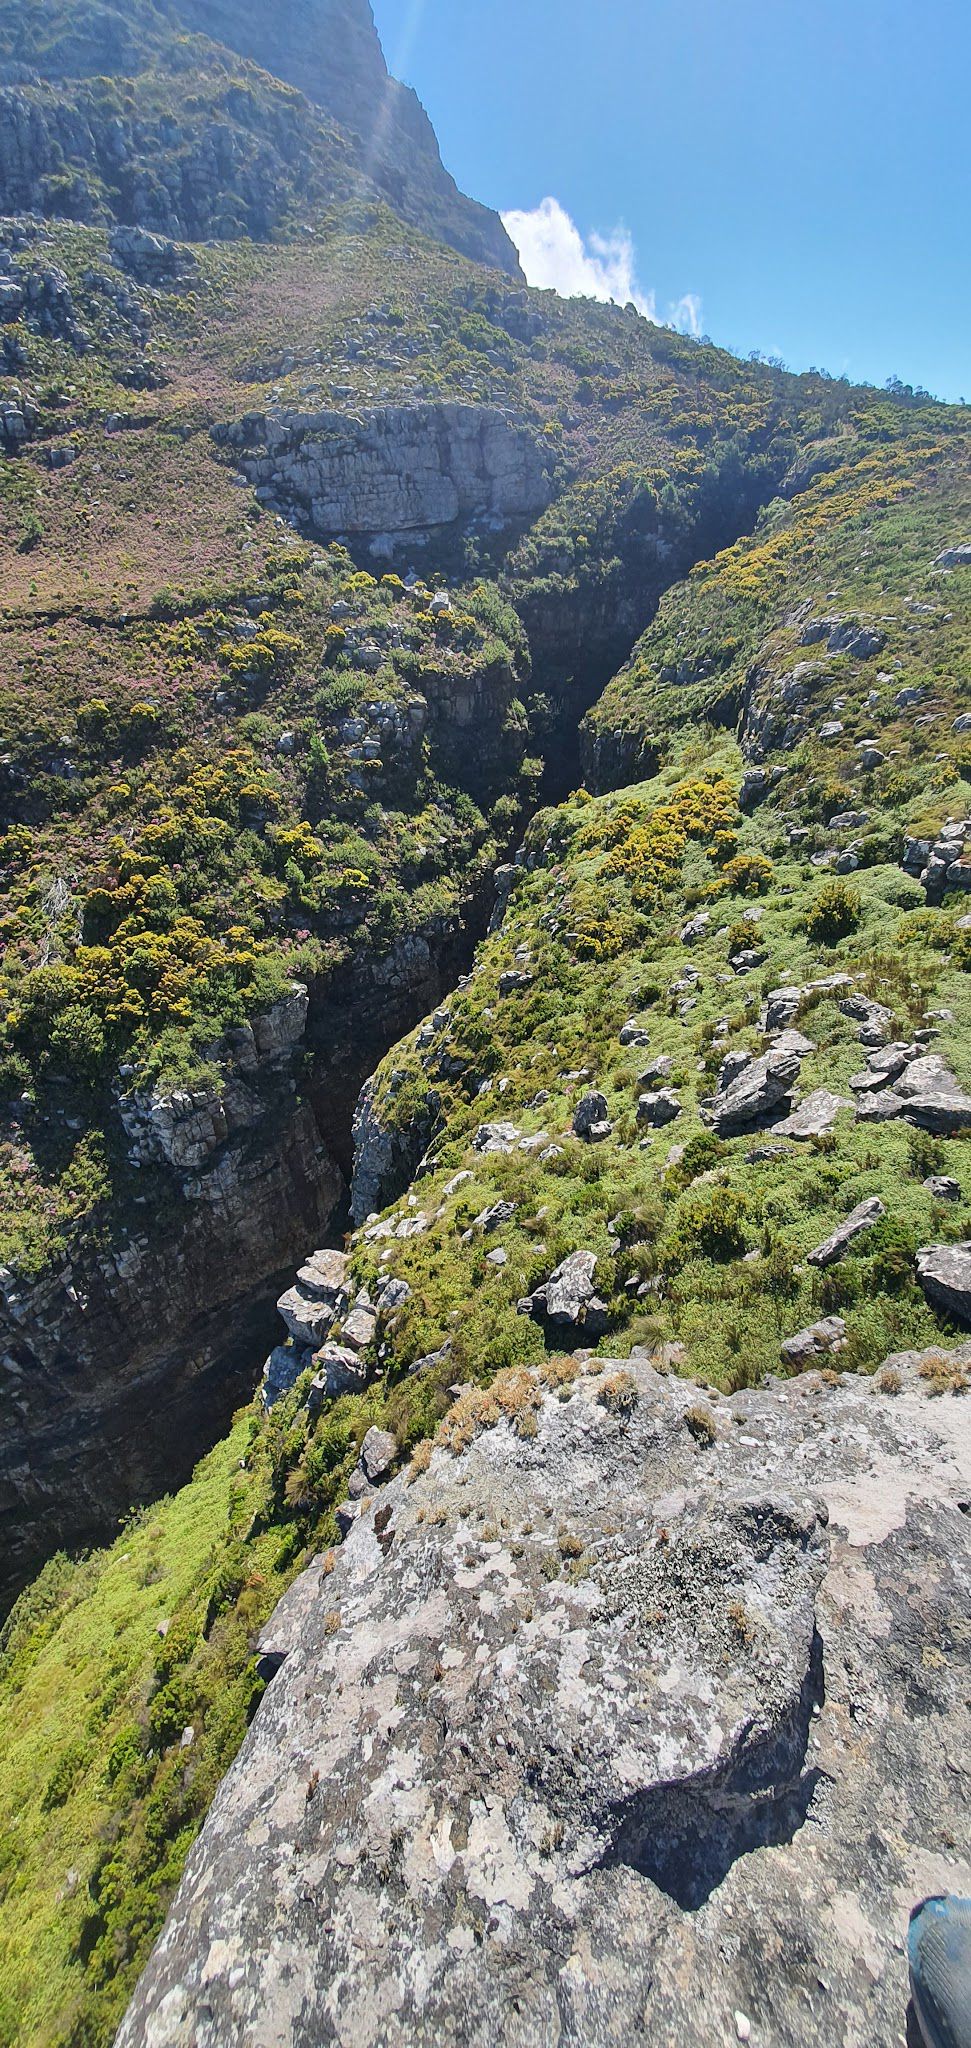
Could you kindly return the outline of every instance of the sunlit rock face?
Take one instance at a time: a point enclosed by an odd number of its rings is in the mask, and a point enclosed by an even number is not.
[[[455,403],[376,407],[354,417],[332,411],[253,414],[213,430],[217,443],[237,451],[240,467],[262,498],[321,536],[341,533],[392,537],[479,519],[502,525],[535,516],[550,502],[551,490],[542,455],[531,432],[495,408]]]
[[[850,1375],[831,1385],[821,1374],[715,1401],[634,1356],[620,1365],[592,1357],[550,1390],[526,1371],[460,1395],[426,1471],[364,1479],[336,1516],[346,1541],[297,1580],[259,1640],[276,1675],[190,1859],[172,1911],[118,2038],[118,2048],[261,2048],[264,2042],[398,2048],[452,2041],[478,2048],[585,2048],[645,2038],[696,2045],[751,2036],[790,2048],[840,2048],[847,2038],[896,2039],[908,1998],[903,1938],[912,1899],[935,1889],[966,1889],[960,1782],[971,1761],[959,1710],[965,1690],[971,1421],[964,1402],[929,1399],[918,1356],[892,1359],[892,1400]]]

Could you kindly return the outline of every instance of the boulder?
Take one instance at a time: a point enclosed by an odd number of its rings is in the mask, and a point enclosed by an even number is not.
[[[296,1345],[314,1351],[323,1343],[335,1319],[335,1307],[333,1301],[316,1293],[305,1292],[299,1284],[294,1284],[277,1300],[277,1309]]]
[[[677,1119],[681,1112],[681,1101],[676,1092],[670,1088],[642,1093],[638,1099],[637,1114],[638,1122],[654,1128],[661,1128]]]
[[[915,1262],[918,1279],[930,1304],[966,1327],[971,1327],[971,1240],[954,1244],[931,1246],[918,1250]]]
[[[665,1055],[660,1055],[650,1062],[638,1078],[638,1085],[649,1088],[667,1080],[673,1070],[674,1063],[672,1057]]]
[[[357,1352],[365,1351],[375,1338],[378,1318],[375,1309],[368,1304],[358,1303],[342,1323],[340,1335],[342,1344]]]
[[[308,1407],[311,1414],[319,1413],[325,1402],[342,1394],[362,1392],[367,1385],[368,1371],[357,1351],[349,1346],[333,1342],[326,1342],[313,1360],[318,1370],[311,1387]]]
[[[867,660],[880,653],[885,645],[885,636],[876,626],[861,624],[859,620],[835,617],[823,617],[808,621],[800,633],[799,644],[803,646],[824,641],[830,654],[846,654],[857,660]]]
[[[783,1341],[780,1347],[780,1355],[783,1363],[791,1367],[803,1367],[819,1356],[827,1356],[839,1352],[846,1344],[846,1325],[844,1320],[836,1314],[821,1319],[814,1324],[803,1329]]]
[[[376,1305],[379,1315],[386,1320],[395,1315],[411,1298],[412,1290],[408,1282],[401,1278],[393,1277],[385,1282],[378,1293]]]
[[[858,1025],[860,1042],[876,1046],[882,1043],[893,1021],[893,1013],[885,1006],[859,993],[854,993],[841,999],[838,1005],[840,1012]]]
[[[303,1293],[309,1297],[335,1304],[343,1289],[348,1261],[348,1255],[330,1247],[314,1251],[305,1263],[298,1269],[297,1284]]]
[[[860,1121],[885,1121],[904,1118],[937,1135],[952,1136],[971,1127],[971,1096],[963,1091],[941,1057],[935,1054],[929,1054],[910,1062],[891,1087],[857,1097],[856,1116]]]
[[[619,1036],[619,1041],[622,1046],[646,1047],[650,1042],[650,1033],[646,1027],[638,1023],[636,1019],[629,1019],[622,1027]]]
[[[766,1121],[777,1111],[789,1110],[792,1090],[798,1078],[800,1062],[798,1056],[789,1052],[771,1051],[750,1063],[725,1091],[709,1102],[703,1113],[717,1135],[727,1137]]]
[[[293,1386],[310,1360],[310,1352],[297,1346],[282,1345],[276,1347],[269,1355],[264,1365],[260,1388],[260,1396],[264,1410],[268,1412]]]
[[[753,1062],[754,1055],[742,1047],[727,1051],[722,1061],[718,1073],[718,1092],[725,1092],[734,1082]]]
[[[367,1431],[362,1444],[359,1462],[368,1483],[375,1484],[386,1476],[391,1469],[398,1454],[398,1441],[392,1433],[373,1426]]]
[[[846,1251],[858,1236],[874,1227],[886,1213],[883,1203],[875,1196],[860,1202],[830,1236],[808,1254],[808,1263],[816,1268],[824,1269],[840,1260]]]
[[[928,1400],[915,1358],[888,1360],[900,1393],[887,1399],[874,1379],[805,1377],[720,1400],[718,1437],[703,1451],[687,1419],[698,1391],[636,1357],[580,1375],[564,1399],[523,1374],[530,1434],[511,1417],[435,1450],[429,1470],[340,1511],[347,1537],[324,1575],[319,1559],[260,1638],[284,1656],[187,1862],[167,1922],[119,2032],[118,2048],[456,2044],[477,2048],[623,2048],[640,2040],[696,2048],[749,2038],[761,2048],[823,2048],[896,2042],[905,2031],[907,1906],[930,1891],[971,1891],[966,1839],[968,1525],[971,1401]]]
[[[583,1096],[574,1111],[572,1122],[573,1134],[582,1139],[589,1139],[594,1128],[608,1123],[608,1106],[605,1098],[601,1093],[592,1092]]]
[[[522,1136],[521,1131],[507,1120],[479,1125],[473,1140],[473,1150],[483,1154],[511,1152]]]
[[[935,559],[933,567],[948,570],[961,567],[971,567],[971,541],[952,545],[945,547]]]
[[[472,1229],[488,1233],[510,1221],[516,1210],[516,1203],[508,1200],[499,1200],[481,1211],[473,1220]]]
[[[958,1202],[962,1199],[962,1190],[958,1180],[946,1175],[931,1175],[922,1184],[936,1201]]]
[[[757,767],[748,769],[743,776],[739,794],[739,807],[744,812],[751,811],[767,797],[785,771],[780,764],[769,768]]]
[[[849,1107],[847,1099],[821,1087],[808,1095],[781,1121],[773,1124],[774,1137],[786,1137],[798,1140],[807,1140],[824,1135],[833,1125],[841,1109]]]
[[[911,1062],[919,1057],[920,1047],[915,1043],[899,1042],[873,1050],[868,1056],[865,1069],[850,1079],[849,1087],[859,1093],[872,1092],[892,1084]]]
[[[562,1342],[569,1336],[585,1336],[594,1342],[605,1333],[608,1321],[607,1305],[596,1294],[594,1281],[597,1259],[595,1253],[579,1250],[565,1258],[544,1283],[520,1303],[520,1310],[549,1325]]]
[[[773,1040],[773,1049],[777,1052],[794,1054],[800,1061],[816,1050],[815,1042],[794,1028],[787,1028],[776,1034]]]

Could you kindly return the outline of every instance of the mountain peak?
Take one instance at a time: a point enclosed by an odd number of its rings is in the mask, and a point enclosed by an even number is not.
[[[283,0],[271,10],[248,0],[133,0],[123,9],[94,0],[45,0],[26,11],[13,0],[0,0],[0,88],[8,143],[0,139],[0,212],[31,211],[93,223],[113,219],[195,239],[268,236],[317,207],[354,195],[380,198],[408,222],[473,259],[521,278],[516,253],[497,214],[462,194],[443,165],[432,125],[415,94],[389,75],[369,0]],[[232,130],[232,146],[214,167],[209,191],[192,155],[210,159],[201,105],[208,96],[211,113]],[[272,82],[295,88],[308,104],[281,102]],[[200,38],[187,67],[185,34]],[[112,98],[107,81],[125,81],[126,92]]]

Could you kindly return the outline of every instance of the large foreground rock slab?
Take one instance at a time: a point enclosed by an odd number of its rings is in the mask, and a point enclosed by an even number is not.
[[[971,1564],[971,1402],[930,1396],[917,1359],[905,1356],[877,1381],[803,1379],[718,1401],[635,1360],[620,1368],[598,1361],[553,1395],[526,1373],[506,1376],[492,1405],[464,1396],[425,1474],[399,1477],[362,1506],[331,1569],[314,1566],[262,1640],[283,1661],[195,1848],[165,1928],[119,2035],[120,2048],[303,2048],[333,2042],[344,2048],[582,2048],[649,2040],[700,2048],[744,2037],[780,2048],[902,2040],[907,1994],[903,1939],[914,1898],[971,1884],[963,1849],[971,1749],[966,1712]]]

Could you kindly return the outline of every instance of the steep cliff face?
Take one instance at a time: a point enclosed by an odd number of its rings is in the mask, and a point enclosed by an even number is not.
[[[259,1640],[270,1667],[282,1664],[190,1859],[167,1924],[118,2037],[118,2048],[223,2048],[223,2044],[468,2042],[482,2048],[660,2039],[693,2044],[752,2036],[788,2048],[837,2048],[849,2038],[896,2039],[908,1999],[903,1941],[910,1903],[930,1890],[967,1888],[959,1781],[971,1762],[959,1711],[971,1566],[966,1507],[971,1464],[967,1403],[929,1400],[915,1358],[894,1360],[894,1399],[847,1375],[839,1389],[817,1378],[712,1403],[633,1356],[621,1367],[597,1358],[559,1373],[508,1373],[489,1396],[469,1391],[443,1425],[428,1471],[382,1484],[384,1447],[366,1440],[345,1545],[298,1580]]]
[[[529,428],[495,408],[446,403],[379,408],[354,417],[338,412],[256,414],[213,430],[217,443],[234,450],[241,469],[265,503],[315,535],[381,536],[391,553],[396,543],[412,548],[425,531],[474,522],[499,529],[535,516],[549,504],[551,488],[541,449]]]
[[[359,140],[361,156],[394,207],[408,218],[421,220],[472,259],[520,276],[518,257],[497,215],[461,193],[443,166],[433,128],[415,93],[389,76],[368,0],[287,0],[272,9],[225,0],[179,0],[172,12],[180,19],[298,88]]]
[[[136,1502],[156,1496],[187,1472],[252,1388],[273,1324],[268,1304],[298,1242],[327,1237],[342,1197],[343,1179],[324,1147],[311,1108],[296,1098],[294,1074],[307,1016],[307,990],[296,987],[290,997],[213,1049],[214,1079],[195,1090],[122,1097],[117,1109],[130,1162],[146,1190],[133,1198],[125,1231],[85,1233],[62,1266],[34,1285],[9,1271],[0,1272],[2,1447],[0,1451],[0,1604],[8,1603],[53,1549],[97,1540]]]
[[[125,11],[44,1],[29,11],[0,5],[0,204],[6,213],[27,209],[91,222],[111,218],[193,238],[272,234],[299,208],[311,210],[351,196],[381,198],[405,219],[477,260],[519,277],[518,258],[497,215],[461,194],[443,165],[431,123],[413,92],[389,77],[368,0],[321,0],[269,9],[210,0],[163,5],[137,0]]]

